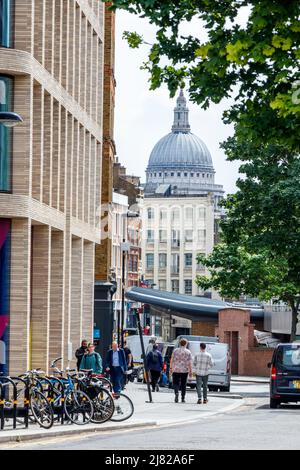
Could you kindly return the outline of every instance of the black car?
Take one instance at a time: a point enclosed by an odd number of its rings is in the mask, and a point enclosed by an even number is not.
[[[279,344],[275,350],[273,355],[272,362],[267,365],[271,368],[270,395],[270,408],[277,408],[281,403],[294,402],[300,402],[300,343],[293,343],[291,344]]]

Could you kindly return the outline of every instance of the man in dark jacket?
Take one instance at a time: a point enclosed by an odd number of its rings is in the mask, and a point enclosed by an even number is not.
[[[77,368],[79,372],[81,364],[84,355],[87,354],[88,350],[87,351],[88,345],[88,344],[87,340],[83,340],[80,348],[76,350],[75,354],[77,361]]]
[[[115,341],[112,345],[112,349],[108,351],[106,359],[105,367],[107,372],[109,372],[115,394],[119,394],[122,390],[124,382],[124,373],[128,370],[125,353],[123,349],[119,349],[118,345]]]
[[[158,349],[157,343],[153,345],[153,350],[148,353],[146,358],[146,362],[147,368],[150,372],[151,376],[151,382],[152,390],[153,392],[157,391],[158,392],[159,391],[159,387],[158,383],[160,378],[161,372],[163,368],[163,360],[162,355]]]

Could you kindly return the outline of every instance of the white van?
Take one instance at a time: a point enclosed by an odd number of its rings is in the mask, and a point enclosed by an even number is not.
[[[228,392],[230,391],[231,373],[231,360],[229,348],[229,345],[225,343],[213,342],[205,342],[206,346],[206,351],[211,354],[214,362],[214,365],[209,374],[208,386],[210,391],[214,391],[219,389],[221,391]],[[193,358],[200,350],[200,345],[202,341],[196,340],[194,342],[191,336],[187,347],[191,351]],[[194,373],[192,382],[188,382],[188,385],[195,389],[196,385],[196,376]],[[176,341],[176,347],[178,347],[178,343]]]
[[[133,358],[134,365],[133,376],[135,378],[140,382],[143,380],[144,370],[144,365],[142,355],[142,351],[140,337],[139,335],[135,335],[126,337],[126,342],[128,347],[131,351]],[[155,341],[159,346],[159,350],[162,350],[163,346],[163,342],[155,336],[151,336],[143,335],[143,341],[145,349],[147,355],[147,350],[151,339]]]

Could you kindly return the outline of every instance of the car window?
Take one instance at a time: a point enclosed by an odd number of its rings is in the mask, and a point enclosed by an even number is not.
[[[289,346],[284,346],[279,349],[278,354],[278,361],[287,367],[300,367],[300,345],[287,345]]]

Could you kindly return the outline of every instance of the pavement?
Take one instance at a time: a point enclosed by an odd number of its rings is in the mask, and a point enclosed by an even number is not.
[[[263,377],[245,376],[232,376],[231,379],[232,382],[243,382],[250,383],[265,384],[269,384],[270,380],[270,377]]]
[[[198,422],[203,419],[207,419],[220,414],[229,413],[243,405],[244,401],[243,397],[235,392],[226,394],[210,394],[208,405],[197,405],[197,395],[195,391],[188,391],[185,404],[181,403],[175,404],[173,391],[166,388],[161,390],[161,392],[153,394],[153,403],[148,402],[147,388],[143,385],[139,384],[129,384],[125,393],[132,399],[135,407],[135,412],[132,418],[122,423],[116,423],[110,422],[100,425],[93,424],[84,426],[68,425],[55,425],[51,430],[44,430],[37,426],[33,425],[26,429],[19,427],[16,431],[8,427],[4,431],[0,431],[0,444],[55,438],[85,434],[116,432],[134,430],[132,429],[159,427],[166,427]],[[236,398],[231,400],[227,398]]]

